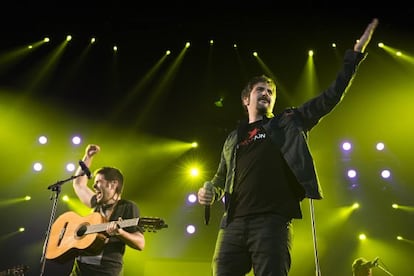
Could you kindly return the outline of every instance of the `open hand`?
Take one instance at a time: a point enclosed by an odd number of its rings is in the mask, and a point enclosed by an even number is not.
[[[365,49],[369,43],[373,34],[373,33],[378,25],[379,22],[377,18],[374,18],[371,23],[367,26],[363,34],[360,38],[355,44],[354,47],[354,51],[359,52],[364,52]]]

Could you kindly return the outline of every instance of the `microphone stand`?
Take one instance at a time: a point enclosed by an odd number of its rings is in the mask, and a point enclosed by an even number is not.
[[[317,276],[321,276],[321,272],[318,255],[317,242],[316,232],[315,219],[314,207],[313,203],[313,199],[310,199],[309,202],[310,206],[311,220],[312,226],[313,242],[314,248],[315,270],[316,268],[315,275]]]
[[[382,270],[388,275],[393,276],[393,274],[391,273],[383,267],[378,264],[375,266],[379,268]]]
[[[44,275],[45,266],[46,262],[46,257],[45,257],[49,240],[50,233],[52,225],[55,219],[57,207],[58,198],[61,191],[61,186],[65,183],[81,176],[83,176],[87,173],[84,172],[83,173],[78,175],[72,176],[68,178],[57,182],[49,186],[48,185],[48,189],[56,193],[50,198],[53,199],[52,208],[48,227],[46,233],[45,242],[44,240],[43,250],[41,258],[41,269],[40,276]]]

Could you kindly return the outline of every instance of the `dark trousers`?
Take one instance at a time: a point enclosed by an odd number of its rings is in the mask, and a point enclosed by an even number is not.
[[[212,267],[214,276],[241,276],[245,275],[253,268],[254,276],[287,276],[290,269],[291,263],[291,248],[292,228],[290,220],[274,214],[265,214],[256,216],[237,218],[233,219],[226,228],[220,229],[218,234]]]

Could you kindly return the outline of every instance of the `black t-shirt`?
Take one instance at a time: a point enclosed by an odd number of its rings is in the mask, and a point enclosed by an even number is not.
[[[126,244],[115,236],[109,238],[108,242],[104,246],[102,251],[97,256],[82,256],[78,257],[71,275],[118,275],[122,271],[123,261],[123,256],[125,252]],[[135,218],[138,218],[140,214],[138,207],[134,202],[128,200],[121,199],[117,203],[110,217],[110,221],[117,220],[120,216],[123,220]],[[123,228],[123,230],[133,233],[138,231],[143,232],[143,229],[136,225]],[[92,206],[95,206],[94,212],[99,212],[103,206],[97,205],[95,195],[91,201]]]
[[[289,219],[302,217],[300,206],[300,201],[296,195],[293,187],[297,183],[292,173],[281,154],[280,150],[275,144],[271,142],[270,136],[266,133],[262,125],[262,120],[249,125],[246,132],[241,136],[237,151],[235,183],[232,198],[233,206],[231,211],[232,217],[236,217],[267,213],[275,213],[283,216]]]

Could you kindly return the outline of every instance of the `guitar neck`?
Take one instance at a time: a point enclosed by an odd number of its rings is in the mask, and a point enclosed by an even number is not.
[[[86,232],[83,234],[88,234],[105,232],[106,229],[109,223],[109,222],[105,223],[91,225],[88,225],[87,228]],[[139,218],[131,218],[133,219],[128,219],[120,221],[117,221],[118,226],[121,228],[123,228],[138,225]]]

